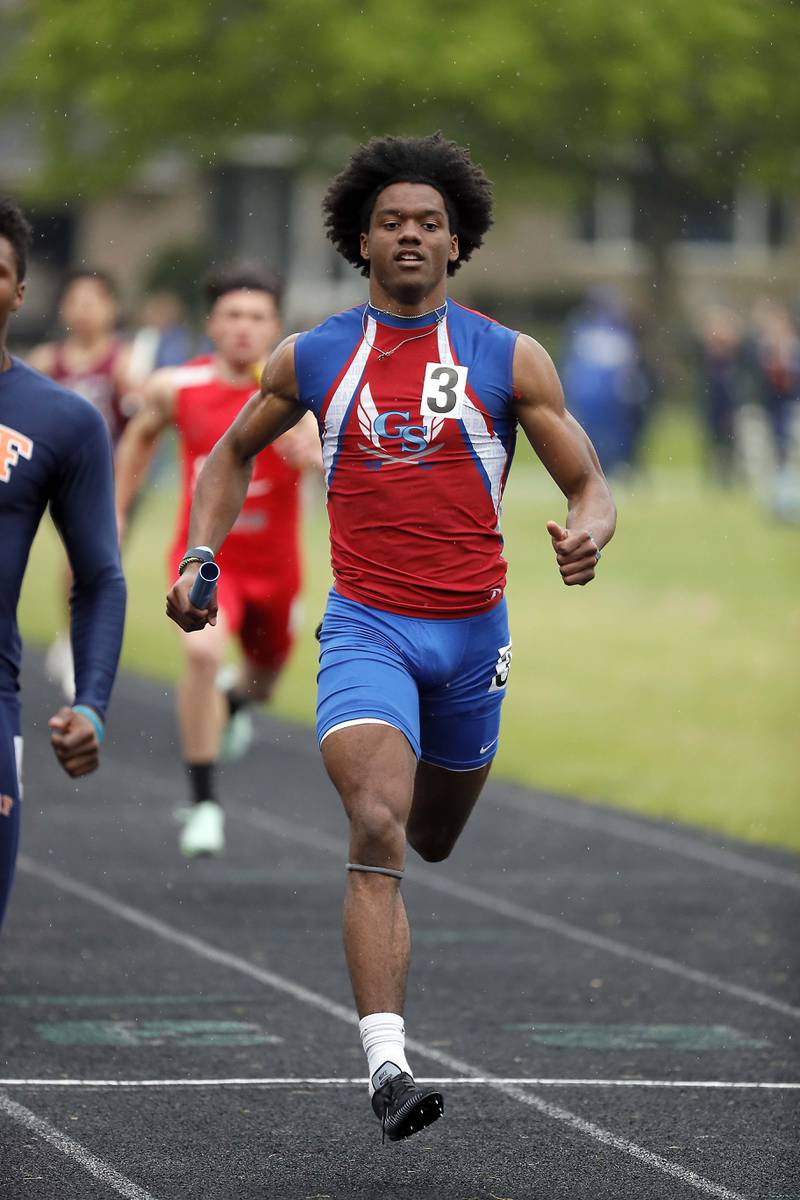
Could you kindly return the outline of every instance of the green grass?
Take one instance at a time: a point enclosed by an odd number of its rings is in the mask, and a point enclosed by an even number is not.
[[[657,465],[644,478],[615,488],[620,513],[617,537],[604,553],[599,579],[586,589],[564,589],[557,574],[544,523],[565,514],[560,494],[529,453],[521,450],[509,483],[503,521],[511,570],[509,593],[515,651],[496,772],[520,782],[800,850],[799,777],[795,722],[800,690],[796,645],[800,626],[800,560],[797,530],[771,524],[755,498],[742,491],[722,492],[701,484],[692,428],[673,412],[660,421],[650,452]],[[171,536],[175,497],[170,486],[152,489],[135,525],[125,556],[130,598],[123,665],[166,682],[174,680],[181,664],[178,638],[163,614],[165,586],[164,552]],[[307,509],[305,627],[273,705],[280,715],[310,723],[313,717],[317,649],[311,632],[322,611],[330,580],[326,522],[320,496],[315,493]],[[55,587],[60,551],[48,521],[33,551],[20,611],[23,636],[38,643],[48,640],[58,623]]]

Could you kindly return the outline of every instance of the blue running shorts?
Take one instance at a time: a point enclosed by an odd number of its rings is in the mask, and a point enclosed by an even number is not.
[[[1,926],[13,880],[19,837],[20,816],[22,743],[19,704],[15,697],[6,696],[0,693],[0,924]]]
[[[469,771],[490,761],[496,752],[500,726],[500,712],[509,674],[511,648],[505,599],[489,611],[460,619],[425,619],[408,617],[369,607],[343,597],[331,590],[320,634],[320,667],[318,677],[317,732],[319,743],[338,726],[371,722],[390,724],[404,732],[418,759],[453,770]]]

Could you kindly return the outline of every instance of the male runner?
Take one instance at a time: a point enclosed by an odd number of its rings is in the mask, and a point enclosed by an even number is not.
[[[561,388],[550,358],[537,343],[447,299],[447,280],[481,243],[491,220],[491,185],[464,149],[438,136],[376,139],[357,150],[324,198],[328,234],[339,252],[369,278],[369,301],[281,344],[266,367],[260,391],[211,453],[198,482],[191,519],[188,558],[197,543],[218,550],[242,503],[253,457],[310,409],[319,421],[328,491],[334,583],[321,631],[318,732],[323,758],[350,820],[350,859],[344,905],[344,942],[370,1078],[372,1105],[392,1141],[414,1133],[440,1116],[444,1105],[438,1090],[416,1086],[405,1056],[403,1010],[409,959],[409,928],[400,891],[407,841],[426,861],[441,861],[450,853],[482,789],[495,753],[511,657],[499,512],[518,424],[568,499],[567,525],[546,524],[564,583],[587,584],[615,527],[615,509],[596,455],[584,432],[565,410]],[[187,599],[198,566],[191,562],[168,596],[168,614],[186,630],[198,629],[215,616],[215,602],[200,612]]]
[[[300,476],[302,467],[321,464],[317,434],[312,419],[258,456],[244,507],[220,557],[219,619],[198,637],[184,638],[187,665],[177,693],[180,734],[191,799],[180,837],[181,852],[188,857],[223,853],[224,817],[217,790],[216,771],[224,729],[230,753],[241,750],[246,706],[267,700],[291,648],[300,582],[299,534]],[[206,456],[253,394],[264,363],[280,337],[280,281],[259,264],[233,264],[210,276],[205,287],[209,311],[207,329],[216,351],[183,366],[156,371],[145,386],[142,407],[124,433],[117,453],[117,502],[121,529],[163,431],[172,424],[178,431],[182,457],[183,495],[167,569],[173,579],[186,547],[193,486]],[[240,640],[245,662],[237,683],[224,694],[217,683],[231,634]]]
[[[12,357],[5,348],[9,317],[22,306],[31,229],[18,207],[9,199],[0,199],[0,547],[0,847],[0,923],[10,893],[19,835],[22,751],[18,683],[21,648],[15,614],[30,547],[47,504],[65,544],[73,576],[71,603],[71,632],[75,663],[76,703],[60,709],[50,721],[51,741],[58,760],[72,778],[89,773],[98,766],[106,711],[118,661],[124,622],[125,586],[120,567],[114,511],[112,458],[107,430],[99,413],[84,400]]]
[[[108,426],[113,446],[117,444],[129,416],[126,406],[130,346],[117,335],[119,309],[116,288],[112,277],[103,271],[82,267],[69,272],[62,283],[58,306],[60,322],[65,332],[62,340],[42,344],[34,348],[28,357],[30,365],[86,399],[98,410]],[[46,670],[52,680],[59,683],[67,699],[74,697],[74,671],[69,639],[63,634],[58,634],[49,648],[46,660]],[[65,581],[65,596],[69,595],[71,580],[67,574]]]

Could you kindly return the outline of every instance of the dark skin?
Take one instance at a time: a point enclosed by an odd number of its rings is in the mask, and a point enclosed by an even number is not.
[[[99,745],[93,725],[85,716],[64,705],[50,720],[51,744],[59,762],[68,775],[75,778],[91,773],[99,764]],[[12,244],[0,235],[0,371],[8,370],[12,364],[6,348],[6,341],[10,317],[20,308],[24,300],[25,282],[19,278],[16,256]]]
[[[490,763],[473,771],[456,772],[418,761],[402,732],[387,725],[357,725],[332,732],[322,743],[323,759],[350,821],[350,861],[403,870],[408,843],[428,862],[447,858],[465,825],[489,773]],[[553,520],[546,524],[564,585],[585,585],[594,578],[600,548],[612,538],[617,515],[597,457],[583,430],[566,411],[560,382],[549,356],[535,340],[520,335],[514,354],[513,377],[515,414],[531,445],[566,497],[569,511],[564,526]],[[447,263],[458,258],[458,237],[451,229],[442,196],[427,184],[396,183],[378,195],[368,229],[361,234],[361,255],[370,265],[370,301],[375,307],[406,316],[420,315],[446,301]],[[213,451],[200,474],[192,512],[190,542],[218,549],[242,506],[253,456],[300,418],[294,367],[293,337],[278,346],[263,375],[261,393],[251,400]],[[349,872],[344,903],[345,950],[359,1016],[382,1011],[402,1013],[410,954],[409,927],[397,879],[388,876]],[[204,611],[189,605],[188,596],[197,568],[191,565],[167,596],[167,614],[186,630],[198,629],[216,617],[215,601]]]

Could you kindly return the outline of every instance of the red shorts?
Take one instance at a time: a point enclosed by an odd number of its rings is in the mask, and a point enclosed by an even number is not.
[[[262,670],[277,671],[283,666],[293,645],[299,601],[300,579],[296,566],[280,575],[267,575],[255,570],[236,569],[220,560],[222,568],[217,591],[218,606],[231,633],[237,636],[247,660]],[[180,562],[180,554],[170,553],[168,569],[173,583],[176,573],[176,562]]]

